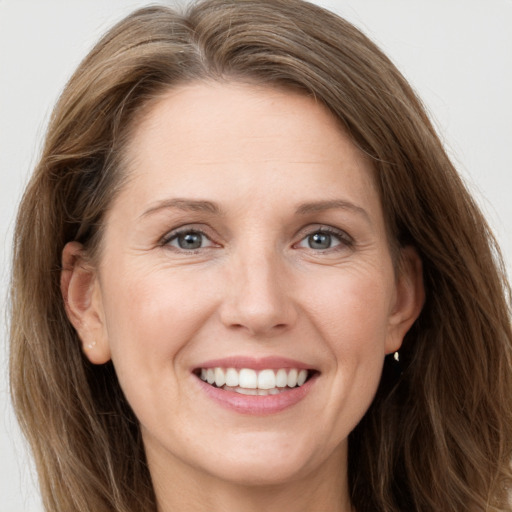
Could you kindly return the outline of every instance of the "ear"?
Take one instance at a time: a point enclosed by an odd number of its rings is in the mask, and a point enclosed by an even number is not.
[[[422,263],[417,251],[411,246],[400,249],[400,263],[398,267],[395,287],[396,287],[395,299],[389,321],[389,327],[388,336],[386,342],[386,353],[392,353],[398,351],[407,332],[418,317],[424,304],[425,298]]]
[[[95,364],[103,364],[110,360],[110,353],[102,303],[101,290],[97,273],[93,267],[86,259],[83,247],[79,242],[69,242],[64,248],[62,254],[62,267],[60,285],[67,315],[78,334],[82,344],[82,349],[89,360]]]

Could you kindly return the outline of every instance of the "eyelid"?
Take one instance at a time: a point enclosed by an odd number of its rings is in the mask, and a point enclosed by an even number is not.
[[[330,250],[335,250],[340,246],[343,248],[352,247],[354,244],[354,239],[344,230],[329,225],[320,224],[309,225],[303,228],[298,232],[297,237],[300,237],[298,241],[293,244],[294,249],[309,236],[315,233],[325,233],[335,237],[341,242],[338,245],[321,251],[315,250],[315,252],[326,252]],[[197,224],[185,224],[171,230],[161,237],[158,244],[163,247],[172,247],[178,251],[190,253],[194,250],[186,250],[171,246],[170,242],[177,238],[179,235],[190,232],[199,233],[212,243],[210,246],[201,248],[196,250],[204,249],[208,249],[212,247],[220,247],[221,245],[208,233],[209,229],[206,229]]]
[[[192,224],[186,224],[173,229],[165,234],[159,241],[159,245],[163,247],[173,247],[178,251],[190,253],[195,252],[192,250],[186,250],[176,247],[170,245],[170,242],[176,239],[179,235],[191,232],[200,234],[210,241],[212,245],[207,247],[202,247],[199,249],[206,249],[217,246],[220,246],[206,230],[198,225]]]
[[[340,241],[339,245],[343,248],[354,246],[354,239],[344,230],[329,225],[319,224],[314,225],[310,225],[300,230],[298,234],[300,238],[294,245],[295,248],[308,237],[316,233],[325,233],[336,237]],[[337,246],[323,250],[323,252],[331,250],[336,250],[338,246]],[[322,252],[322,251],[315,250],[315,252]]]

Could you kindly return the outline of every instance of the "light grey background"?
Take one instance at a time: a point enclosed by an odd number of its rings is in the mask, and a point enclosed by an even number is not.
[[[487,215],[501,243],[509,269],[512,265],[512,199],[512,5],[512,0],[329,0],[316,2],[338,12],[361,28],[387,52],[422,97],[444,141],[448,151]],[[143,0],[0,0],[0,259],[0,309],[4,309],[8,278],[12,229],[16,207],[31,169],[36,161],[50,111],[67,79],[92,45],[107,28],[133,9],[151,3]],[[2,321],[0,360],[0,512],[40,512],[42,508],[38,498],[32,466],[14,419],[8,398],[6,328]]]

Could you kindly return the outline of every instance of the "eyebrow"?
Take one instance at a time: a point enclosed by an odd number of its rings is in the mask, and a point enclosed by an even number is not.
[[[174,198],[159,201],[142,213],[141,217],[145,217],[165,209],[178,209],[184,211],[204,212],[218,215],[222,213],[221,209],[216,203],[205,200],[196,200],[180,198]],[[296,215],[304,215],[321,212],[328,210],[337,209],[348,210],[363,216],[367,221],[371,223],[370,217],[366,210],[359,206],[349,201],[340,199],[331,200],[308,202],[299,205],[296,210]]]
[[[176,198],[159,201],[148,209],[144,211],[140,217],[145,217],[165,209],[177,209],[187,211],[204,212],[214,214],[220,214],[221,210],[217,204],[210,201],[202,200],[197,200]]]
[[[304,215],[321,212],[333,209],[339,209],[351,211],[364,217],[371,225],[371,219],[367,211],[361,207],[349,201],[340,199],[319,201],[303,203],[297,207],[296,212],[299,215]]]

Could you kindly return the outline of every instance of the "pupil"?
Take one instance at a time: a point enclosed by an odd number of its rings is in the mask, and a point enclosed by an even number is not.
[[[317,249],[328,249],[331,244],[331,235],[324,233],[316,233],[309,236],[309,244],[310,248]]]
[[[185,249],[196,249],[201,247],[202,243],[202,235],[199,233],[187,233],[178,237],[178,241],[180,248]]]

